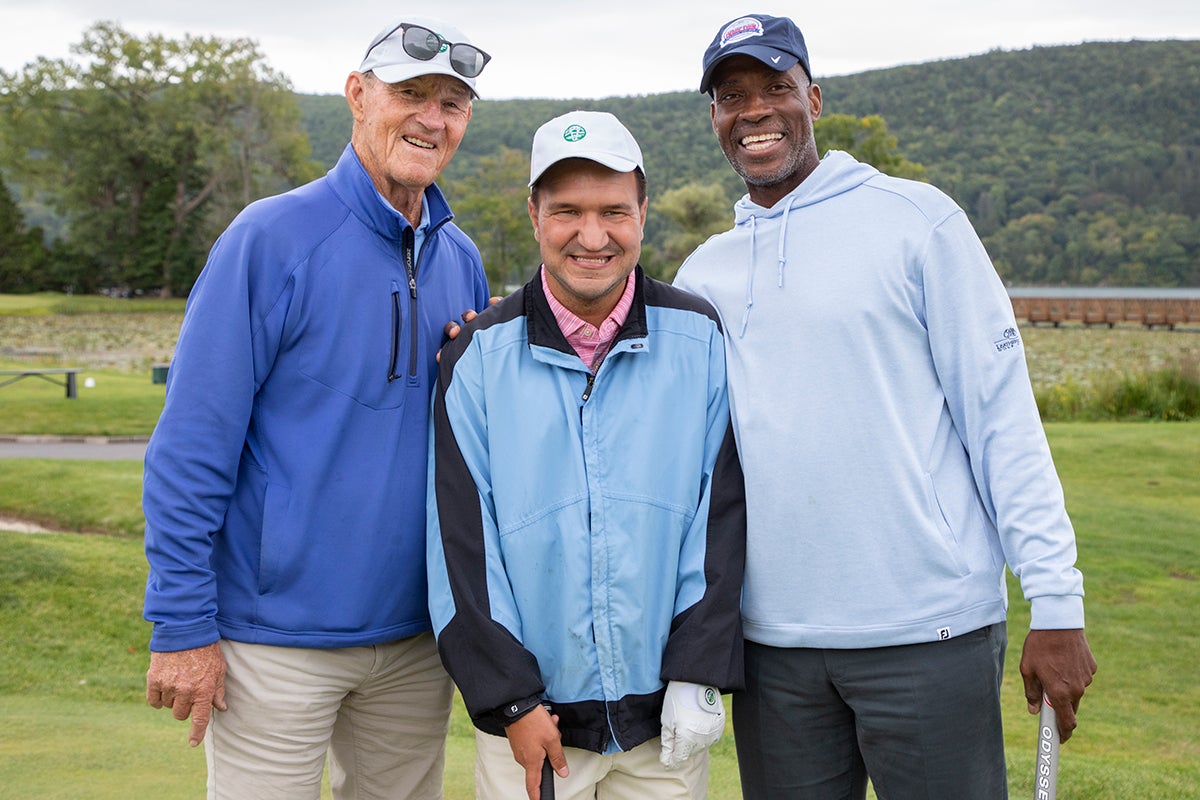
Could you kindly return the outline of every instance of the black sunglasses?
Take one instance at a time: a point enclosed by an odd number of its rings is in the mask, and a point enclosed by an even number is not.
[[[412,58],[423,61],[431,60],[448,47],[450,63],[455,72],[465,77],[474,78],[478,76],[492,57],[469,43],[453,43],[433,31],[421,26],[402,22],[372,45],[364,56],[364,61],[374,48],[389,38],[398,30],[402,30],[401,42],[404,52]]]

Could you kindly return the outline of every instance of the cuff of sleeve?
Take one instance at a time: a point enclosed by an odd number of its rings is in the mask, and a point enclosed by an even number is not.
[[[210,619],[191,625],[166,625],[162,623],[154,623],[149,648],[152,652],[171,652],[187,650],[203,647],[218,641],[221,637],[214,619]]]
[[[503,726],[507,727],[529,713],[541,704],[541,695],[531,695],[531,696],[510,702],[494,710],[493,715]]]
[[[1045,596],[1033,598],[1031,602],[1031,618],[1030,629],[1036,630],[1069,629],[1084,629],[1084,620],[1083,597],[1076,595],[1066,596]]]

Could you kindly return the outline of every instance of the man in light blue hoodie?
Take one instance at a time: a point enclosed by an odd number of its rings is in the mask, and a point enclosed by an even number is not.
[[[724,153],[749,190],[736,206],[736,227],[704,243],[681,268],[675,283],[711,301],[725,329],[732,419],[745,474],[748,522],[747,567],[742,604],[748,688],[734,697],[734,726],[746,798],[863,798],[869,776],[881,798],[998,798],[1007,794],[999,692],[1006,641],[1005,565],[1018,577],[1033,614],[1020,665],[1030,712],[1047,696],[1057,711],[1062,740],[1071,736],[1078,703],[1096,668],[1083,631],[1083,595],[1073,531],[1030,387],[1018,329],[1005,291],[964,212],[942,192],[926,184],[891,178],[839,151],[819,157],[812,129],[823,105],[802,35],[790,19],[748,14],[723,25],[704,55],[700,90],[711,95],[712,126]]]

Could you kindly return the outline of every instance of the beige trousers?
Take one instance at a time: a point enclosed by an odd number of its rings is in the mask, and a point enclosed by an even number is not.
[[[678,768],[668,769],[660,763],[661,740],[656,737],[628,751],[605,755],[577,748],[564,748],[570,775],[565,779],[555,776],[555,800],[704,800],[707,796],[708,770],[708,750],[694,754]],[[525,800],[525,770],[515,761],[507,739],[476,731],[476,800]]]
[[[438,800],[442,795],[445,738],[451,709],[452,686],[438,656],[432,634],[426,634],[376,646],[339,649],[312,649],[266,646],[223,640],[219,643],[227,663],[226,688],[227,712],[215,712],[205,739],[209,800],[302,800],[319,798],[326,754],[330,762],[330,779],[334,798],[418,800]]]

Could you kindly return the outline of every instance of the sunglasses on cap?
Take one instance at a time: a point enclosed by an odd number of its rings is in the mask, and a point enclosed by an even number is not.
[[[453,43],[428,28],[403,22],[390,31],[369,48],[364,57],[364,61],[374,48],[389,38],[398,30],[402,30],[401,42],[404,51],[408,56],[421,61],[430,61],[448,46],[450,63],[455,72],[467,78],[476,78],[492,57],[470,43]]]

